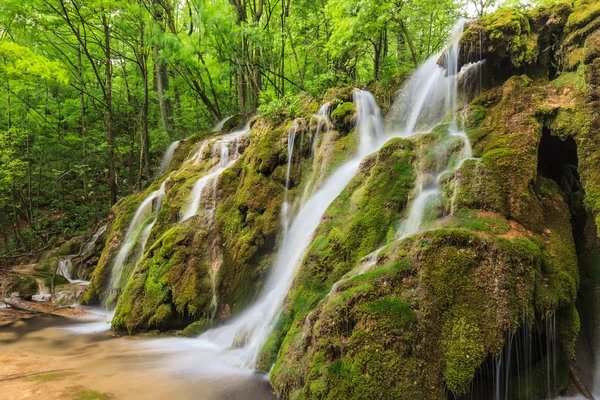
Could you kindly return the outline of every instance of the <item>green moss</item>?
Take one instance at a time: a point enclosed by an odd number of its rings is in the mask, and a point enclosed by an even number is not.
[[[211,326],[210,322],[206,320],[201,320],[203,321],[198,321],[194,322],[186,327],[182,332],[184,336],[191,337],[197,337]]]
[[[475,23],[469,25],[461,39],[461,48],[465,50],[460,57],[466,59],[475,59],[476,54],[470,54],[480,49],[484,57],[492,54],[494,63],[499,64],[508,59],[513,67],[520,67],[526,64],[531,64],[536,61],[539,51],[535,34],[531,34],[529,19],[518,10],[506,8],[485,16]]]
[[[467,392],[486,352],[484,344],[484,339],[477,325],[467,322],[463,317],[453,324],[450,335],[447,340],[445,355],[446,365],[444,372],[444,378],[449,389],[455,393],[461,394]]]
[[[593,0],[578,0],[574,2],[573,12],[570,15],[566,26],[567,30],[572,31],[580,28],[585,26],[595,18],[600,16],[600,4]]]
[[[354,127],[356,119],[356,110],[353,102],[347,102],[339,104],[331,113],[331,117],[334,123],[339,126],[342,127],[345,132],[348,132]]]
[[[71,255],[78,254],[81,248],[82,244],[80,239],[76,238],[74,238],[64,243],[59,247],[58,252],[57,254],[66,256],[67,255]]]
[[[28,382],[50,382],[62,380],[75,374],[74,372],[68,371],[61,371],[57,372],[51,372],[33,375],[25,378],[24,377],[23,381]]]
[[[18,293],[19,296],[25,299],[31,299],[33,295],[37,294],[38,288],[38,284],[35,278],[29,275],[19,274],[10,274],[10,280],[8,286],[6,290],[7,293]]]
[[[104,393],[92,390],[80,385],[79,385],[68,388],[64,393],[63,398],[73,400],[108,400],[114,397],[108,393]]]
[[[385,314],[391,316],[399,323],[403,325],[413,323],[417,320],[414,312],[402,299],[396,298],[391,298],[380,298],[373,302],[366,305],[366,310],[370,313],[375,314],[374,317],[378,314]]]

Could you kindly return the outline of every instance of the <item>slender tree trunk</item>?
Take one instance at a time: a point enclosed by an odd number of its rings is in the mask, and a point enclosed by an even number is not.
[[[411,39],[408,31],[402,19],[400,19],[399,22],[410,50],[412,58],[413,63],[416,69],[417,66],[418,68],[418,59]]]
[[[108,144],[109,183],[110,199],[110,206],[116,205],[117,197],[116,170],[115,161],[115,144],[113,128],[112,92],[112,66],[111,53],[110,30],[107,18],[106,13],[103,13],[102,18],[102,23],[104,28],[105,64],[105,75],[106,89],[105,93],[106,113],[106,137]]]
[[[167,95],[169,88],[167,68],[166,64],[159,59],[159,51],[157,45],[154,48],[154,60],[157,89],[160,110],[163,129],[168,136],[172,138],[172,105],[170,100]]]
[[[138,189],[142,190],[142,177],[145,172],[147,178],[150,178],[150,159],[149,144],[148,121],[149,99],[148,71],[147,68],[147,57],[142,56],[142,63],[140,67],[141,69],[143,84],[143,98],[140,116],[140,129],[141,133],[140,138],[140,164],[138,180]]]
[[[12,126],[11,115],[11,108],[10,89],[10,85],[8,81],[6,83],[6,92],[7,112],[7,129],[10,130]]]
[[[81,115],[80,124],[80,135],[82,139],[82,148],[83,158],[82,175],[83,193],[86,200],[88,199],[88,186],[86,169],[88,153],[87,155],[87,151],[86,124],[85,126],[86,118],[85,95],[83,90],[84,86],[83,72],[81,52],[81,45],[78,45],[77,52],[78,63],[79,83],[81,87],[79,92],[80,102],[80,111]]]

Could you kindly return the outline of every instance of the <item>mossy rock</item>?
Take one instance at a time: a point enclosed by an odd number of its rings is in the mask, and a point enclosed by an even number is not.
[[[19,274],[12,274],[9,279],[10,279],[9,283],[5,290],[8,294],[15,293],[20,297],[26,300],[31,300],[32,296],[36,294],[38,290],[38,285],[37,280],[33,277],[29,275]]]
[[[60,246],[58,250],[57,255],[61,256],[74,255],[78,254],[82,247],[82,241],[84,240],[83,236],[78,238],[74,238],[67,241]]]
[[[332,120],[336,126],[339,126],[343,132],[348,132],[355,126],[356,122],[356,111],[355,106],[353,102],[345,102],[340,104],[332,111],[331,116]]]
[[[204,320],[200,321],[196,321],[189,325],[184,329],[183,328],[182,334],[187,337],[193,338],[198,336],[212,326],[211,322],[208,320]]]

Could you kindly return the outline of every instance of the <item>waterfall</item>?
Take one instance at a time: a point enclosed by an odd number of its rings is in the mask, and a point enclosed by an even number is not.
[[[71,273],[73,265],[72,266],[72,261],[70,257],[65,257],[67,258],[62,258],[58,260],[58,266],[57,264],[56,274],[60,275],[67,279],[70,283],[71,281]]]
[[[282,204],[282,225],[284,232],[284,236],[289,226],[290,212],[291,207],[288,200],[288,194],[290,185],[290,181],[291,169],[293,158],[293,153],[296,137],[299,130],[300,129],[298,120],[296,118],[292,124],[288,131],[287,155],[287,161],[286,180],[285,185],[284,200]]]
[[[353,98],[357,114],[357,128],[359,132],[359,149],[358,153],[363,156],[375,150],[375,143],[380,142],[384,136],[384,129],[380,111],[372,94],[366,91],[355,89],[353,93]]]
[[[381,114],[372,94],[356,89],[353,94],[357,116],[358,152],[354,157],[337,168],[314,192],[296,213],[279,248],[263,289],[255,303],[225,325],[207,331],[193,341],[193,346],[202,350],[202,355],[196,359],[206,367],[204,372],[212,373],[217,369],[225,371],[238,371],[254,367],[258,353],[274,326],[283,307],[283,303],[298,269],[320,223],[323,216],[330,205],[341,193],[355,176],[364,157],[380,149],[390,138],[413,136],[417,128],[431,128],[443,121],[448,111],[455,109],[456,96],[448,93],[455,85],[451,81],[457,79],[456,74],[451,75],[436,63],[442,54],[436,54],[417,70],[406,86],[398,95],[399,103],[388,126],[389,134],[385,134]],[[420,196],[427,200],[429,190],[435,190],[443,171],[434,174],[426,172],[422,181]],[[375,265],[379,250],[365,259],[357,274],[365,272]],[[451,56],[447,56],[446,65],[457,62],[457,52],[452,52]],[[288,162],[291,157],[293,142],[288,140]],[[459,40],[455,31],[454,42]],[[458,25],[462,28],[462,20]],[[421,208],[416,206],[410,209]]]
[[[167,170],[173,158],[174,153],[180,141],[175,141],[168,146],[163,156],[158,174],[156,175],[159,176],[163,174],[167,171]]]
[[[108,299],[112,296],[118,296],[123,272],[126,263],[132,251],[136,244],[140,247],[135,254],[132,264],[134,269],[138,263],[142,256],[149,236],[161,206],[165,193],[165,186],[168,178],[161,185],[159,189],[153,192],[144,199],[136,211],[123,240],[114,262],[111,272],[110,279],[110,283],[105,294],[105,302],[109,303],[116,299]]]
[[[57,265],[56,274],[62,276],[68,280],[70,284],[89,285],[89,281],[80,280],[76,279],[72,279],[73,271],[73,264],[72,260],[74,256],[67,256],[58,259]]]
[[[213,128],[212,127],[212,132],[221,132],[226,122],[232,118],[234,116],[230,116],[226,117],[217,122]]]
[[[250,129],[249,121],[244,128],[213,140],[213,158],[218,158],[218,163],[205,175],[196,181],[192,190],[189,201],[182,211],[181,221],[184,221],[195,216],[198,212],[204,189],[211,181],[216,185],[219,176],[226,170],[232,166],[239,157],[239,141],[241,137],[249,133]],[[207,144],[203,143],[198,151],[192,158],[196,164],[200,160]],[[230,146],[234,147],[233,157],[230,157]],[[214,155],[217,149],[219,153],[218,156]]]
[[[96,243],[99,237],[105,232],[107,228],[107,224],[102,224],[94,233],[88,241],[83,248],[81,252],[81,256],[82,258],[86,258],[92,252],[96,245]]]

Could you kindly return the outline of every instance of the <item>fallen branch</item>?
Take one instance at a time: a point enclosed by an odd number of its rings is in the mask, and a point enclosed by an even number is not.
[[[573,363],[571,363],[570,366],[570,376],[574,384],[577,388],[581,394],[581,395],[587,399],[595,400],[594,399],[594,397],[580,380],[575,370]]]
[[[3,303],[11,307],[12,308],[19,310],[33,313],[37,313],[40,312],[39,310],[33,307],[32,307],[26,302],[18,298],[3,298]]]

